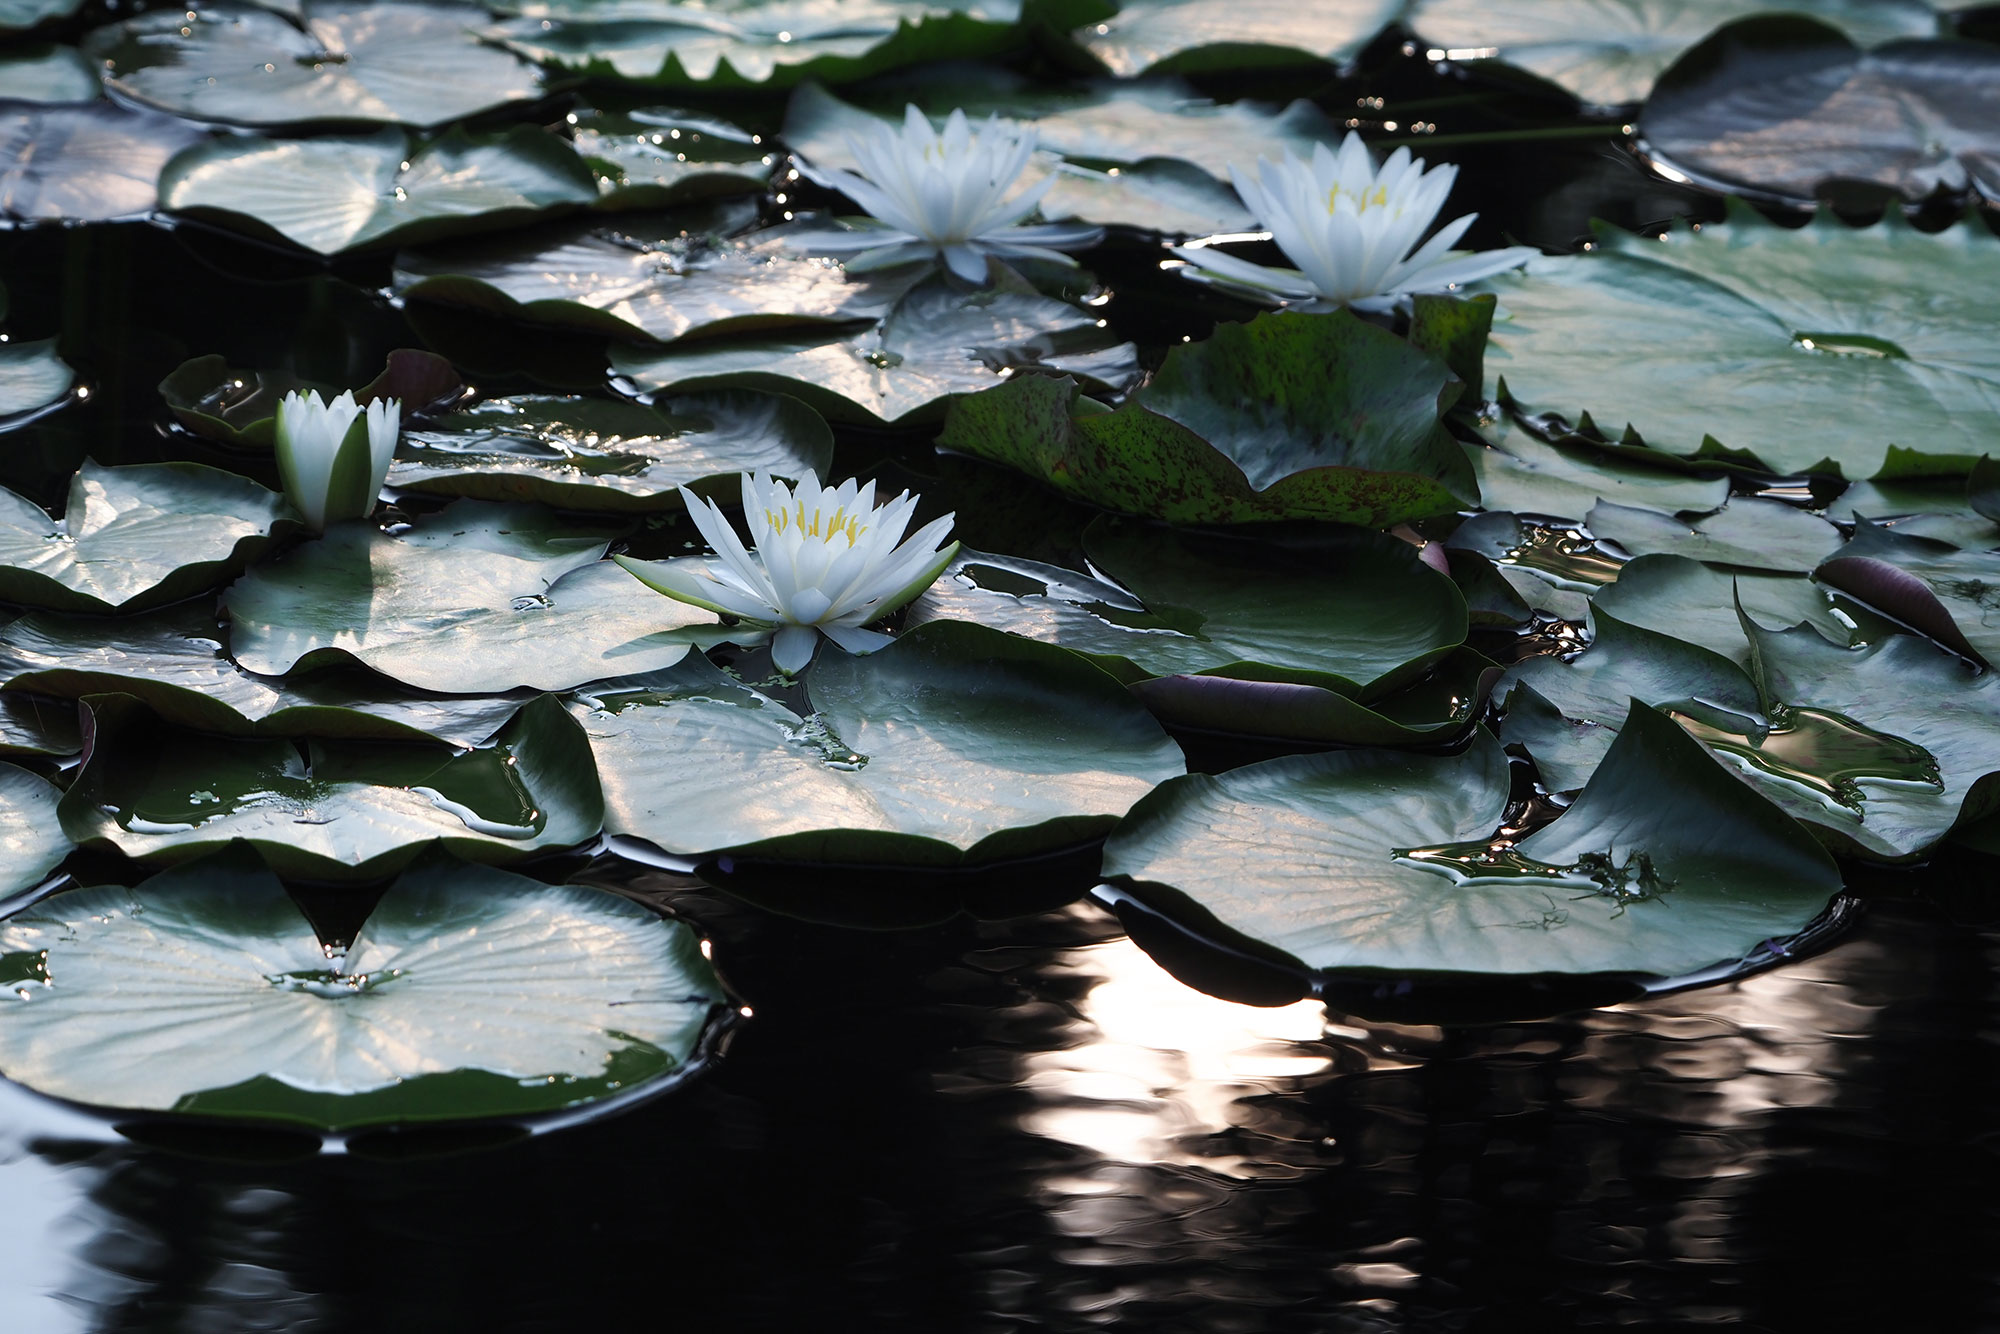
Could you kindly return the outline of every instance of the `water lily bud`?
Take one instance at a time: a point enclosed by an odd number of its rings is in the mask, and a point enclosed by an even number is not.
[[[875,483],[849,480],[833,488],[822,487],[813,471],[806,471],[795,488],[765,473],[742,475],[742,497],[754,549],[746,549],[719,508],[681,488],[688,511],[715,552],[716,560],[637,561],[621,556],[614,558],[644,583],[667,596],[749,622],[731,637],[740,645],[769,642],[777,669],[794,675],[810,661],[821,633],[852,654],[868,653],[891,642],[887,635],[861,628],[908,603],[929,586],[956,555],[958,542],[941,547],[955,516],[949,513],[903,539],[920,498],[907,491],[878,508],[874,503]]]
[[[371,514],[395,452],[400,422],[400,400],[378,398],[363,409],[347,391],[328,404],[314,391],[286,394],[275,416],[275,455],[286,496],[314,532],[323,532],[328,523]]]

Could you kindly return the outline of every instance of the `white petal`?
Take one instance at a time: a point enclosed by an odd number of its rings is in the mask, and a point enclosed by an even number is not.
[[[811,627],[787,624],[777,627],[771,643],[771,652],[774,665],[787,675],[795,675],[810,662],[817,642],[819,632]]]

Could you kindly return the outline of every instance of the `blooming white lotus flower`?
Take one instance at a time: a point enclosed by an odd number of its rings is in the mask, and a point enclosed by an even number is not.
[[[1309,165],[1288,151],[1280,164],[1260,158],[1256,178],[1232,164],[1231,174],[1239,194],[1297,269],[1263,266],[1205,247],[1176,247],[1173,253],[1190,263],[1186,276],[1264,300],[1276,300],[1308,312],[1344,307],[1367,311],[1389,310],[1412,293],[1440,291],[1500,273],[1539,254],[1534,248],[1518,246],[1480,253],[1450,249],[1478,215],[1469,214],[1449,222],[1419,247],[1445,200],[1457,173],[1455,164],[1429,169],[1401,146],[1377,170],[1361,137],[1350,131],[1337,153],[1324,143],[1316,145]]]
[[[883,123],[867,134],[847,137],[862,174],[797,162],[801,173],[822,186],[842,192],[873,216],[855,223],[855,230],[805,232],[791,242],[814,253],[836,255],[859,251],[845,265],[856,273],[927,259],[941,259],[957,276],[976,283],[987,281],[987,257],[1044,259],[1073,265],[1063,250],[1095,245],[1104,229],[1079,222],[1023,225],[1055,182],[1054,176],[1009,197],[1036,148],[1035,131],[1009,129],[995,115],[975,132],[961,109],[952,112],[940,133],[914,105],[908,105],[901,130]]]
[[[393,458],[400,427],[400,400],[378,398],[362,409],[351,392],[343,392],[329,404],[315,391],[293,392],[287,394],[278,407],[275,425],[275,455],[285,493],[314,532],[323,532],[328,522],[367,516],[373,509]]]
[[[720,508],[680,488],[689,512],[717,559],[643,562],[619,556],[614,559],[648,586],[670,597],[752,623],[732,640],[746,646],[770,640],[774,665],[793,675],[810,661],[821,632],[852,654],[870,653],[892,641],[888,635],[860,628],[911,601],[934,581],[959,550],[957,541],[940,548],[955,516],[950,513],[903,538],[919,498],[906,491],[880,507],[874,505],[875,482],[859,485],[852,479],[828,489],[808,470],[795,488],[763,472],[742,475],[742,498],[755,552],[746,549]]]

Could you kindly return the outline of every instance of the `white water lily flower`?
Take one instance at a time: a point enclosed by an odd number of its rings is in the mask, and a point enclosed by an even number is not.
[[[314,532],[323,532],[329,522],[371,514],[394,455],[400,427],[400,401],[378,398],[362,409],[351,392],[343,392],[329,404],[314,390],[303,394],[288,392],[278,407],[275,425],[275,455],[285,494]]]
[[[1036,149],[1035,131],[1009,129],[995,115],[975,132],[961,109],[952,112],[940,133],[914,105],[908,105],[901,130],[886,124],[846,141],[863,174],[797,163],[801,173],[817,183],[845,194],[873,216],[851,230],[807,232],[794,237],[791,244],[818,254],[858,253],[845,264],[857,273],[922,260],[942,260],[957,276],[978,284],[987,280],[987,258],[1032,258],[1074,264],[1062,250],[1089,247],[1102,239],[1104,229],[1081,223],[1024,224],[1056,181],[1054,176],[1009,197]]]
[[[891,642],[889,635],[860,628],[908,603],[930,585],[956,555],[958,542],[939,548],[955,517],[950,513],[903,538],[919,499],[907,491],[878,508],[874,503],[875,483],[849,480],[833,488],[824,488],[809,470],[794,488],[764,472],[742,475],[742,499],[754,551],[745,548],[719,507],[680,488],[689,512],[717,559],[640,562],[619,555],[618,562],[650,587],[670,597],[752,623],[732,639],[743,646],[770,640],[773,662],[783,672],[794,675],[810,661],[820,632],[855,655],[870,652]]]
[[[1260,158],[1256,178],[1232,165],[1231,174],[1239,194],[1297,269],[1263,266],[1205,247],[1176,247],[1173,253],[1191,264],[1186,276],[1265,300],[1276,300],[1308,312],[1344,307],[1367,311],[1387,310],[1412,293],[1444,291],[1515,267],[1540,253],[1521,245],[1482,253],[1450,249],[1478,215],[1472,213],[1451,221],[1419,246],[1446,199],[1456,175],[1455,164],[1431,169],[1400,147],[1377,170],[1361,137],[1350,131],[1337,153],[1325,144],[1316,145],[1310,165],[1288,151],[1279,164]]]

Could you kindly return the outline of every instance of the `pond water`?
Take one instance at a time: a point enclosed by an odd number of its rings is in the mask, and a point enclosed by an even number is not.
[[[0,1314],[21,1330],[583,1330],[626,1324],[978,1334],[1126,1329],[1172,1334],[1658,1329],[1940,1331],[2000,1327],[1994,1114],[2000,1095],[1995,860],[1955,848],[1895,873],[1849,865],[1843,922],[1794,959],[1731,981],[1585,1009],[1506,990],[1457,1000],[1452,1025],[1389,1023],[1312,1000],[1252,1007],[1187,986],[1126,935],[1086,849],[983,891],[1024,913],[881,931],[817,924],[751,905],[808,903],[828,885],[820,873],[746,865],[740,897],[637,861],[559,855],[527,863],[528,875],[603,884],[695,924],[744,1013],[678,1084],[593,1114],[519,1127],[329,1136],[89,1114],[0,1081],[0,1189],[12,1235],[0,1252]],[[59,337],[89,396],[6,435],[0,483],[58,510],[80,464],[202,461],[278,484],[271,462],[167,426],[158,382],[195,355],[360,385],[395,347],[440,350],[491,395],[604,387],[605,341],[391,298],[391,252],[318,257],[189,220],[0,230],[0,271],[16,336]],[[1311,96],[1330,114],[1385,137],[1397,121],[1434,126],[1428,157],[1462,169],[1447,215],[1480,210],[1464,245],[1576,250],[1597,218],[1637,231],[1724,217],[1719,200],[1648,171],[1619,121],[1587,122],[1545,95],[1449,75],[1392,40],[1347,78],[1210,74],[1216,95]],[[955,506],[968,544],[1082,567],[1080,510],[997,470],[934,456],[935,427],[836,427],[838,473],[925,487],[930,513]],[[1241,310],[1159,273],[1159,247],[1122,233],[1090,257],[1093,310],[1151,366]],[[1578,650],[1578,619],[1543,616],[1524,630],[1480,629],[1472,642],[1496,661]],[[1618,574],[1588,543],[1546,528],[1535,539],[1571,543],[1536,555],[1572,597]],[[1262,739],[1178,732],[1192,768],[1218,771],[1286,749]],[[327,889],[299,895],[324,937],[350,939],[363,913]],[[70,863],[77,884],[138,880],[135,864],[97,848]],[[679,552],[691,535],[681,520],[656,518],[630,540],[645,556]],[[782,106],[717,99],[723,110],[769,132]],[[865,870],[834,885],[859,899],[874,889]]]
[[[1090,904],[1005,923],[876,935],[778,921],[642,874],[633,888],[672,894],[730,942],[718,962],[757,1009],[716,1068],[668,1096],[610,1119],[454,1156],[231,1162],[193,1147],[135,1144],[11,1094],[0,1180],[13,1225],[0,1308],[32,1330],[455,1328],[562,1330],[667,1321],[740,1329],[1306,1331],[1577,1329],[1975,1329],[1994,1319],[1992,1118],[2000,1027],[1992,970],[2000,936],[1915,898],[1886,898],[1828,952],[1731,984],[1548,1019],[1455,1029],[1375,1026],[1307,1004],[1259,1009],[1216,1000],[1175,982]]]

